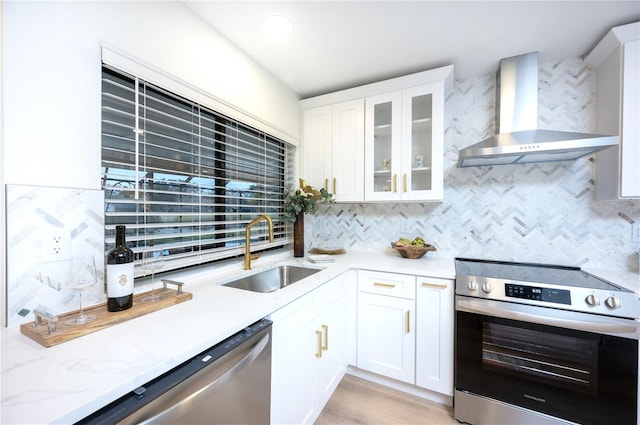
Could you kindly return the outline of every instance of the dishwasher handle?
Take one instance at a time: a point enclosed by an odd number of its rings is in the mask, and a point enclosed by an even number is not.
[[[248,366],[261,355],[270,344],[270,333],[266,333],[246,354],[239,353],[223,362],[221,357],[210,365],[164,393],[155,400],[126,419],[123,423],[149,424],[170,423],[178,423],[180,418],[196,400],[208,396],[215,388],[231,379],[234,374]],[[188,390],[186,396],[175,397],[175,393],[179,393]],[[235,350],[231,350],[227,355],[233,354]],[[174,403],[174,399],[179,400]],[[241,356],[240,360],[236,359]]]

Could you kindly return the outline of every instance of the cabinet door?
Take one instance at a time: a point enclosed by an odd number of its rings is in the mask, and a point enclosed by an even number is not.
[[[347,357],[347,365],[356,366],[357,364],[357,318],[358,272],[355,270],[350,270],[342,275],[344,284],[345,296],[345,314],[346,318],[345,323],[345,342]]]
[[[273,328],[272,376],[271,381],[271,423],[284,424],[313,423],[324,407],[345,373],[347,361],[345,347],[345,325],[344,278],[340,276],[272,314]]]
[[[317,322],[317,331],[321,332],[322,339],[320,349],[315,353],[320,353],[321,357],[316,357],[316,382],[315,386],[317,390],[315,412],[319,415],[341,380],[345,373],[346,369],[346,357],[344,333],[345,331],[344,321],[345,317],[344,310],[345,305],[342,298],[322,313]]]
[[[443,164],[444,102],[443,93],[444,89],[442,84],[431,84],[404,90],[402,96],[402,200],[443,200]]]
[[[623,49],[622,104],[623,110],[621,124],[620,144],[621,148],[620,157],[621,170],[620,179],[620,198],[640,198],[640,167],[638,163],[640,156],[640,124],[639,120],[640,114],[640,40],[624,43]]]
[[[333,105],[333,138],[331,148],[332,175],[328,190],[335,194],[336,201],[343,202],[360,202],[364,200],[364,165],[363,161],[364,151],[364,99],[356,100]]]
[[[314,330],[312,326],[307,325],[299,330],[296,334],[290,337],[285,343],[274,348],[272,355],[271,412],[271,423],[278,424],[302,424],[311,422],[315,411],[314,394],[314,388],[313,384],[315,360],[313,347],[316,342]]]
[[[415,325],[414,300],[362,292],[358,293],[358,367],[365,370],[405,382],[413,384],[415,380]]]
[[[417,277],[416,312],[416,385],[448,395],[453,395],[453,281],[423,277]]]
[[[385,200],[399,200],[401,196],[398,178],[401,172],[401,123],[400,119],[401,105],[401,92],[393,92],[377,96],[368,97],[365,102],[365,189],[365,197],[366,201]]]
[[[323,187],[330,191],[329,183],[332,173],[332,159],[331,155],[332,149],[333,127],[333,107],[329,105],[306,110],[303,113],[303,172],[302,177],[311,185],[318,188]]]
[[[311,422],[314,411],[314,387],[309,383],[313,382],[314,353],[313,349],[315,341],[314,329],[315,325],[314,300],[313,295],[307,295],[287,305],[273,313],[270,318],[273,322],[272,339],[271,416],[271,423],[284,424],[297,424]]]

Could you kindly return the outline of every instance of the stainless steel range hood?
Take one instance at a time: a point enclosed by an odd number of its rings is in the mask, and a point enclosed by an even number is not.
[[[459,154],[458,167],[572,160],[618,144],[618,136],[601,135],[537,129],[538,81],[538,52],[534,52],[501,60],[498,74],[496,100],[496,129],[500,132],[494,136],[460,150]]]

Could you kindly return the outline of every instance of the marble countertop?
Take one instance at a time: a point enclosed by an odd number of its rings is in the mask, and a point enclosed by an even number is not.
[[[290,251],[276,251],[253,261],[253,271],[242,271],[243,262],[240,258],[184,272],[170,273],[161,277],[185,282],[185,290],[193,294],[192,300],[108,328],[50,348],[45,348],[20,333],[19,326],[0,330],[1,373],[0,378],[0,424],[69,423],[77,421],[247,326],[311,291],[333,278],[351,269],[374,270],[450,279],[455,279],[454,259],[431,252],[419,260],[405,260],[390,249],[382,253],[356,252],[335,256],[335,262],[314,264],[303,258],[292,258]],[[240,276],[270,268],[279,264],[295,264],[323,270],[284,289],[265,295],[219,285]],[[633,273],[612,274],[601,270],[584,270],[640,294],[640,275]],[[136,293],[149,289],[142,286],[136,288]]]
[[[349,253],[335,257],[336,262],[315,264],[303,259],[294,259],[289,252],[277,252],[253,261],[253,270],[249,272],[242,271],[242,258],[186,272],[165,275],[161,277],[185,282],[185,290],[193,294],[192,300],[105,329],[50,348],[45,348],[20,333],[19,326],[1,329],[0,334],[1,373],[0,378],[0,424],[71,423],[79,420],[112,401],[127,393],[274,311],[311,291],[331,279],[350,269],[367,269],[451,279],[455,277],[453,258],[429,254],[418,260],[405,260],[392,250],[382,253]],[[240,276],[272,267],[277,264],[298,264],[323,270],[287,288],[267,294],[257,293],[221,286],[220,284]]]

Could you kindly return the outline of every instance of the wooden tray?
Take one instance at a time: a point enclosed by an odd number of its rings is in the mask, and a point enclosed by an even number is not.
[[[346,250],[343,248],[334,249],[316,248],[311,248],[308,253],[315,254],[319,254],[338,255],[345,254]]]
[[[140,299],[151,294],[150,291],[134,295],[132,308],[119,312],[109,312],[105,303],[92,306],[84,309],[86,314],[92,314],[96,316],[94,321],[81,325],[68,325],[64,322],[78,314],[79,310],[74,311],[55,316],[44,313],[45,319],[37,317],[36,321],[26,323],[21,325],[21,333],[32,339],[45,347],[50,347],[100,330],[131,319],[187,301],[191,299],[193,294],[172,289],[155,289],[167,295],[161,300],[150,303],[141,303]],[[51,326],[55,331],[49,332]]]

